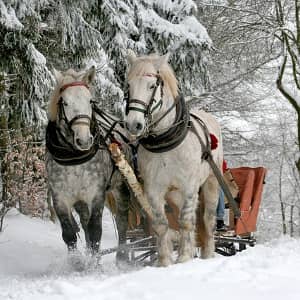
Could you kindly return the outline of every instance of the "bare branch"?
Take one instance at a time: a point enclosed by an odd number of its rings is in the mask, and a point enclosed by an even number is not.
[[[231,6],[223,5],[219,4],[215,4],[205,3],[201,1],[200,0],[199,5],[203,6],[212,7],[222,8],[225,10],[230,10],[243,13],[248,13],[252,15],[257,16],[262,20],[266,22],[269,25],[274,26],[274,23],[267,19],[265,15],[262,15],[259,11],[255,10],[238,8]]]
[[[300,53],[300,15],[299,17],[300,13],[300,0],[295,0],[295,15],[296,21],[297,37],[297,44],[298,50]]]
[[[300,148],[300,108],[299,104],[294,97],[290,92],[283,84],[283,78],[286,68],[287,59],[287,55],[285,55],[283,59],[283,61],[279,70],[278,77],[276,82],[278,90],[282,93],[282,94],[289,102],[292,105],[296,112],[298,116],[298,144]]]
[[[236,81],[242,79],[240,78],[248,75],[256,71],[262,67],[263,66],[279,58],[281,56],[279,55],[274,56],[276,57],[272,57],[249,69],[245,72],[241,73],[237,75],[233,78],[227,81],[221,83],[213,87],[212,86],[212,90],[216,90],[221,88]]]

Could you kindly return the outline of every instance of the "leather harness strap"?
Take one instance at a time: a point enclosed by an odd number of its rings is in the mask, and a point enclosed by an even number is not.
[[[183,141],[186,136],[188,131],[189,117],[189,113],[186,106],[183,96],[178,96],[175,101],[176,101],[176,115],[175,120],[172,126],[165,132],[161,134],[157,135],[150,133],[147,137],[143,138],[139,141],[142,146],[146,149],[151,152],[158,153],[169,151],[173,149],[179,145]]]
[[[151,115],[153,111],[154,111],[160,106],[161,108],[162,104],[163,92],[163,81],[159,73],[145,73],[141,76],[152,77],[153,77],[157,78],[153,91],[151,95],[149,104],[139,99],[129,99],[127,100],[127,104],[126,113],[127,113],[131,110],[137,111],[143,113],[148,121],[149,122],[151,122],[152,115]],[[161,87],[161,95],[160,99],[157,104],[153,107],[152,107],[155,102],[156,102],[155,96],[157,89],[160,85]],[[143,106],[143,108],[135,107],[130,105],[135,103]]]
[[[190,121],[190,129],[197,137],[201,145],[202,151],[203,151],[202,158],[208,162],[223,191],[229,202],[233,210],[235,218],[239,218],[241,217],[241,213],[238,206],[229,189],[223,178],[223,176],[220,170],[214,161],[212,155],[210,144],[208,141],[209,133],[209,131],[207,127],[203,121],[196,115],[192,113],[190,113],[191,117],[200,125],[205,135],[206,139],[206,143],[204,142],[192,121]]]

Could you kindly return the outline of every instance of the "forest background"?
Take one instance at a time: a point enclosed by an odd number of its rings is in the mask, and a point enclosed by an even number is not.
[[[127,49],[132,49],[139,54],[160,53],[170,52],[170,62],[179,80],[182,92],[191,106],[205,109],[215,114],[222,126],[225,152],[225,157],[230,167],[245,166],[265,166],[268,171],[259,221],[258,234],[262,241],[283,233],[300,237],[300,158],[299,154],[300,124],[299,68],[300,48],[300,0],[212,0],[208,1],[176,0],[22,0],[0,0],[0,151],[1,174],[0,213],[0,231],[4,229],[4,218],[10,207],[16,207],[24,214],[46,218],[51,217],[44,162],[45,151],[44,140],[44,131],[47,124],[47,103],[55,82],[52,72],[54,68],[61,70],[87,68],[92,65],[96,65],[95,98],[101,107],[122,116],[123,99],[126,88],[126,59]]]

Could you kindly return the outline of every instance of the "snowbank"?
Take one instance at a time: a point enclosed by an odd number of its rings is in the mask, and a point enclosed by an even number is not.
[[[78,273],[68,269],[66,251],[65,247],[61,239],[60,227],[47,221],[25,217],[14,211],[7,217],[5,232],[0,234],[0,299],[36,300],[61,299],[83,300],[87,299],[116,300],[128,299],[132,300],[167,299],[209,299],[228,300],[237,299],[250,300],[265,299],[280,300],[284,299],[294,300],[299,299],[300,291],[300,241],[286,238],[275,240],[255,247],[229,258],[220,256],[210,260],[204,260],[196,259],[187,263],[175,265],[165,268],[148,267],[140,269],[121,271],[114,266],[113,257],[105,257],[101,267],[93,268],[87,268],[84,272]],[[115,245],[116,241],[112,222],[109,214],[106,210],[104,219],[103,238],[103,247],[109,247]],[[84,247],[82,241],[80,247]]]

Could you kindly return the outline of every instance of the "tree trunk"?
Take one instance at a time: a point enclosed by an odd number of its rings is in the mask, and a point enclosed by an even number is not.
[[[3,229],[3,224],[4,218],[9,209],[8,204],[7,185],[7,181],[5,177],[6,169],[5,171],[6,166],[3,162],[4,157],[7,150],[9,138],[8,133],[8,129],[7,118],[5,114],[1,114],[3,115],[0,115],[0,156],[1,184],[2,189],[0,195],[0,203],[2,204],[0,207],[0,233]]]
[[[282,183],[283,165],[283,157],[282,157],[280,166],[279,175],[279,196],[281,212],[282,220],[282,226],[283,234],[286,235],[287,233],[286,215],[285,214],[285,207],[282,196]]]
[[[291,205],[290,212],[290,236],[293,237],[294,235],[294,220],[293,216],[294,212],[294,205]]]

